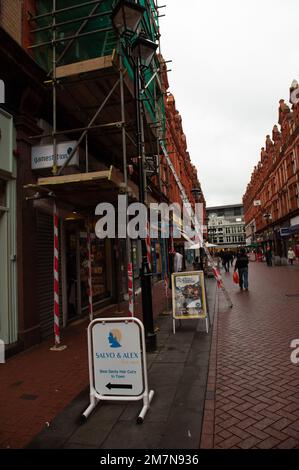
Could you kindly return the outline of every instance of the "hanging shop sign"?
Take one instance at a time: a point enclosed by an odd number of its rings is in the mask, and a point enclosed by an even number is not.
[[[82,416],[86,419],[99,401],[106,400],[124,400],[130,401],[143,399],[143,408],[137,419],[138,424],[142,422],[147,411],[154,392],[148,390],[147,370],[144,328],[142,322],[135,318],[130,317],[126,318],[113,318],[97,319],[90,323],[88,330],[88,346],[89,362],[90,384],[90,395],[91,399],[90,404]]]
[[[173,330],[175,334],[175,320],[202,319],[206,319],[206,328],[208,333],[208,318],[206,298],[205,290],[204,275],[203,271],[193,271],[189,272],[172,273],[173,320]]]
[[[32,147],[31,160],[32,158],[32,164],[31,166],[32,170],[36,170],[48,168],[52,168],[54,159],[53,152],[53,145],[43,145],[41,146],[36,146]],[[76,141],[70,141],[57,144],[57,165],[60,166],[65,162],[73,150],[77,143]],[[77,166],[79,163],[79,148],[77,150],[69,163],[69,165]]]
[[[279,233],[280,231],[280,236],[283,237],[292,235],[291,234],[289,226],[288,228],[280,228]]]

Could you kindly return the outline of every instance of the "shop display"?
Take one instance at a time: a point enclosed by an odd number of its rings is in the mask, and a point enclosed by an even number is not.
[[[105,241],[97,238],[92,233],[91,238],[91,261],[92,283],[93,304],[108,296],[106,284],[106,273],[105,250]],[[88,261],[87,238],[86,232],[80,232],[80,271],[81,285],[82,307],[86,307],[88,304]]]

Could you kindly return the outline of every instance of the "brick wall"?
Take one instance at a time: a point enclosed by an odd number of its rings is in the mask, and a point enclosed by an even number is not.
[[[22,40],[22,16],[23,0],[0,0],[0,26],[4,28],[20,45]]]

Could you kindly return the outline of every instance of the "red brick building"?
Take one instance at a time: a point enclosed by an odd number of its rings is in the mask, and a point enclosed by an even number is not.
[[[298,251],[299,243],[299,106],[296,92],[299,88],[298,83],[294,81],[291,88],[291,109],[283,100],[279,100],[279,109],[278,122],[280,127],[274,125],[271,136],[267,134],[265,145],[261,150],[260,160],[253,170],[250,181],[243,197],[247,244],[258,243],[264,250],[269,244],[276,256],[276,262],[285,262],[289,245]]]

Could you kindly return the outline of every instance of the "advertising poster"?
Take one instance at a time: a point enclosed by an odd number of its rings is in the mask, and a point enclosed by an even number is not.
[[[200,318],[202,319],[207,317],[207,313],[205,293],[204,276],[202,271],[193,271],[191,272],[181,272],[172,274],[172,284],[173,306],[173,318],[178,319],[189,319]]]

